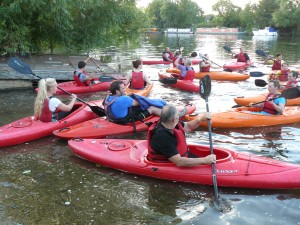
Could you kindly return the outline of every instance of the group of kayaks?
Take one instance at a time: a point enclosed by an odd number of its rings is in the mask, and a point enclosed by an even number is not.
[[[98,100],[86,104],[79,102],[75,104],[71,113],[62,120],[55,122],[43,122],[36,120],[32,116],[15,121],[0,127],[0,147],[5,147],[30,141],[53,134],[58,137],[68,139],[68,145],[75,154],[88,161],[131,173],[155,178],[208,185],[213,185],[211,166],[207,165],[196,166],[192,169],[179,167],[168,161],[164,162],[152,162],[147,159],[147,140],[99,139],[147,130],[151,124],[159,120],[159,117],[153,115],[141,121],[140,120],[124,125],[116,124],[96,115],[88,105],[96,105],[103,109],[102,100]],[[253,155],[220,148],[213,148],[217,158],[215,167],[219,186],[227,187],[284,189],[289,188],[300,188],[300,180],[299,176],[300,166]],[[259,109],[248,107],[240,107],[227,112],[211,113],[212,127],[221,128],[229,128],[263,126],[300,122],[300,107],[286,107],[284,114],[279,116],[269,116],[252,113]],[[187,91],[199,93],[199,85],[177,79],[178,71],[174,69],[165,72],[159,71],[159,78],[171,86]],[[233,81],[239,81],[248,79],[249,75],[222,71],[218,73],[214,72],[208,73],[213,80],[223,80],[222,76],[227,77]],[[209,146],[189,144],[189,148],[192,153],[200,157],[206,156],[210,154]],[[186,105],[186,115],[180,119],[188,121],[195,119],[199,115],[192,114],[195,110],[195,105]],[[134,93],[147,96],[154,85],[149,85],[143,90],[132,90],[127,88],[126,94]],[[71,82],[60,84],[63,89],[73,93],[83,93],[72,88],[77,85]],[[242,102],[235,99],[238,104],[247,105],[251,102],[264,100],[264,95],[257,98]],[[111,81],[102,82],[104,91],[109,86]],[[200,126],[207,126],[207,121],[202,121]],[[197,78],[201,78],[204,74],[197,72]]]

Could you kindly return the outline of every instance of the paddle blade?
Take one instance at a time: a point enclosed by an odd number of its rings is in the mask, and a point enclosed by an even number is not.
[[[231,53],[232,52],[230,47],[227,46],[223,46],[223,49],[228,52]]]
[[[210,95],[211,89],[211,79],[209,75],[208,75],[204,76],[204,77],[200,79],[199,84],[200,90],[200,94],[201,98],[205,99]]]
[[[159,79],[160,82],[164,84],[176,84],[177,82],[177,78],[172,77],[169,77],[165,78]]]
[[[261,87],[265,87],[268,83],[264,80],[260,79],[256,79],[255,81],[255,85]]]
[[[255,53],[261,56],[267,57],[267,56],[263,50],[256,50]]]
[[[298,88],[296,87],[292,87],[294,88],[289,88],[282,91],[281,96],[287,99],[292,99],[300,97],[300,92]]]
[[[24,62],[20,60],[21,59],[15,57],[11,57],[8,62],[9,67],[13,68],[13,69],[22,74],[33,74],[33,73],[30,66]]]
[[[99,81],[104,82],[110,82],[117,79],[113,78],[115,77],[104,75],[103,75],[99,77]]]
[[[261,77],[265,75],[265,74],[259,71],[253,71],[255,72],[250,72],[250,76],[253,77]]]
[[[94,106],[88,105],[92,111],[93,112],[100,117],[106,116],[105,112],[106,111],[98,106]]]

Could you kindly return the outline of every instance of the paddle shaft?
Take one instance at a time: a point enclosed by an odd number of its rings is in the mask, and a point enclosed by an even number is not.
[[[207,60],[220,67],[222,67],[222,66],[212,61],[213,60],[208,59],[201,54],[201,57]]]
[[[218,189],[216,176],[215,169],[215,163],[212,163],[212,179],[214,188],[214,192],[216,199],[219,199]],[[211,119],[209,118],[207,118],[207,120],[209,136],[210,153],[213,154],[214,154],[213,148],[212,137],[211,123]],[[205,97],[206,107],[206,112],[209,113],[209,107],[208,100],[208,96]]]

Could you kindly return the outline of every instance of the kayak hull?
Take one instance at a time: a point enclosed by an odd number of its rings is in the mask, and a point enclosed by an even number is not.
[[[140,121],[135,121],[135,129],[132,123],[125,125],[118,124],[110,122],[103,118],[97,118],[77,124],[76,125],[60,129],[53,131],[53,134],[58,137],[66,139],[79,138],[101,138],[114,135],[123,135],[127,134],[134,133],[134,131],[138,132],[147,131],[149,127],[148,126],[151,123],[153,123],[159,120],[158,116],[151,115],[151,116],[144,119],[144,123]],[[186,106],[187,110],[186,115],[194,112],[196,108],[193,104]],[[179,110],[182,108],[178,107],[178,109]],[[148,125],[144,124],[147,122]]]
[[[182,182],[194,183],[204,185],[213,185],[212,180],[212,176],[211,165],[200,165],[192,168],[188,167],[178,167],[173,163],[168,161],[164,162],[152,162],[147,159],[147,140],[141,140],[103,139],[74,139],[67,142],[74,154],[88,161],[115,169],[134,174],[156,178]],[[300,180],[299,176],[300,168],[298,165],[283,162],[246,153],[240,153],[229,150],[218,148],[214,148],[214,152],[217,157],[215,168],[218,186],[228,187],[251,188],[276,189],[295,189],[300,187]],[[210,150],[209,146],[189,144],[189,148],[191,152],[199,157],[203,157],[210,154]]]
[[[248,105],[252,102],[253,103],[264,101],[266,99],[267,93],[256,96],[250,97],[240,97],[234,98],[234,101],[238,104],[243,106],[247,106]],[[286,104],[287,106],[291,106],[300,105],[300,97],[292,99],[286,99]]]
[[[10,123],[6,125],[0,127],[0,147],[5,147],[23,143],[51,135],[54,130],[60,129],[64,127],[70,126],[92,119],[97,118],[97,115],[93,113],[89,107],[82,103],[78,102],[79,103],[75,103],[74,108],[76,110],[66,117],[59,121],[55,122],[44,122],[34,119],[34,116],[27,117]],[[88,103],[91,105],[101,105],[101,101],[96,101]]]
[[[223,66],[224,69],[228,69],[234,71],[238,70],[242,70],[246,69],[249,65],[247,63],[243,62],[227,62],[229,63],[225,63]]]
[[[181,80],[174,78],[171,73],[167,73],[167,72],[160,71],[158,74],[161,82],[164,83],[163,80],[174,79],[174,80],[173,84],[167,84],[168,86],[179,89],[184,91],[193,92],[199,93],[199,85],[195,84],[193,81],[189,81]],[[176,75],[178,78],[178,74],[173,74]]]
[[[226,81],[242,81],[246,80],[250,78],[250,75],[248,74],[243,74],[234,72],[220,71],[201,72],[200,73],[199,71],[195,73],[195,78],[200,79],[204,77],[205,75],[209,75],[211,79],[211,80]],[[180,74],[180,70],[175,67],[174,67],[167,69],[166,72]]]
[[[153,83],[151,84],[146,86],[144,89],[140,90],[134,89],[130,89],[128,86],[126,89],[126,95],[136,94],[144,96],[148,96],[150,93],[153,87]]]
[[[294,123],[300,122],[300,107],[285,107],[283,115],[273,115],[253,114],[250,112],[257,112],[261,110],[260,108],[242,107],[234,110],[225,112],[217,113],[211,113],[211,126],[214,128],[231,128],[254,127],[259,127],[279,125]],[[192,120],[198,117],[198,115],[192,116],[194,115],[188,115],[183,118],[186,120]],[[202,121],[199,126],[207,127],[207,121]]]

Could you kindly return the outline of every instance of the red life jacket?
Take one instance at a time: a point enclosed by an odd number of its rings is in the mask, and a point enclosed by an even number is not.
[[[245,53],[239,53],[237,56],[237,62],[247,62],[247,60],[244,54]]]
[[[73,74],[74,81],[75,81],[78,86],[89,86],[90,84],[90,80],[85,80],[84,82],[80,81],[80,80],[79,78],[82,73],[80,72],[77,71],[79,70],[75,70]],[[83,71],[83,73],[86,77],[87,75],[86,71]]]
[[[273,115],[277,115],[278,113],[278,111],[274,108],[273,104],[270,103],[270,101],[266,101],[263,106],[262,111],[264,111]],[[268,94],[265,100],[269,100],[268,99],[277,97],[277,94]]]
[[[188,149],[185,137],[185,134],[182,126],[179,122],[176,127],[172,130],[178,142],[177,144],[177,148],[178,152],[181,156],[182,157],[188,157]],[[151,161],[168,161],[168,158],[165,156],[156,152],[156,151],[151,148],[150,143],[152,136],[153,131],[156,127],[158,123],[157,121],[150,126],[147,137],[148,149],[148,159]]]
[[[288,81],[285,86],[285,89],[292,88],[293,88],[293,84],[296,84],[297,86],[298,82],[297,80],[293,81]]]
[[[43,103],[43,106],[41,114],[37,119],[43,122],[52,122],[52,119],[56,119],[57,121],[58,117],[57,110],[53,113],[50,111],[49,106],[49,100],[50,99],[46,98]]]
[[[132,89],[140,89],[144,88],[144,81],[143,74],[142,70],[141,72],[136,72],[132,71],[131,86]]]
[[[278,61],[275,60],[272,67],[272,70],[281,70],[281,61],[282,60]]]
[[[201,67],[200,72],[210,72],[210,64],[209,66],[203,67]],[[204,62],[205,64],[205,61]]]
[[[179,79],[182,80],[186,80],[193,81],[195,77],[195,72],[193,68],[191,66],[191,70],[188,69],[188,67],[186,67],[187,73],[185,77],[179,76]]]
[[[288,76],[289,70],[281,70],[281,75],[280,73],[279,80],[282,81],[287,81],[288,80]]]

